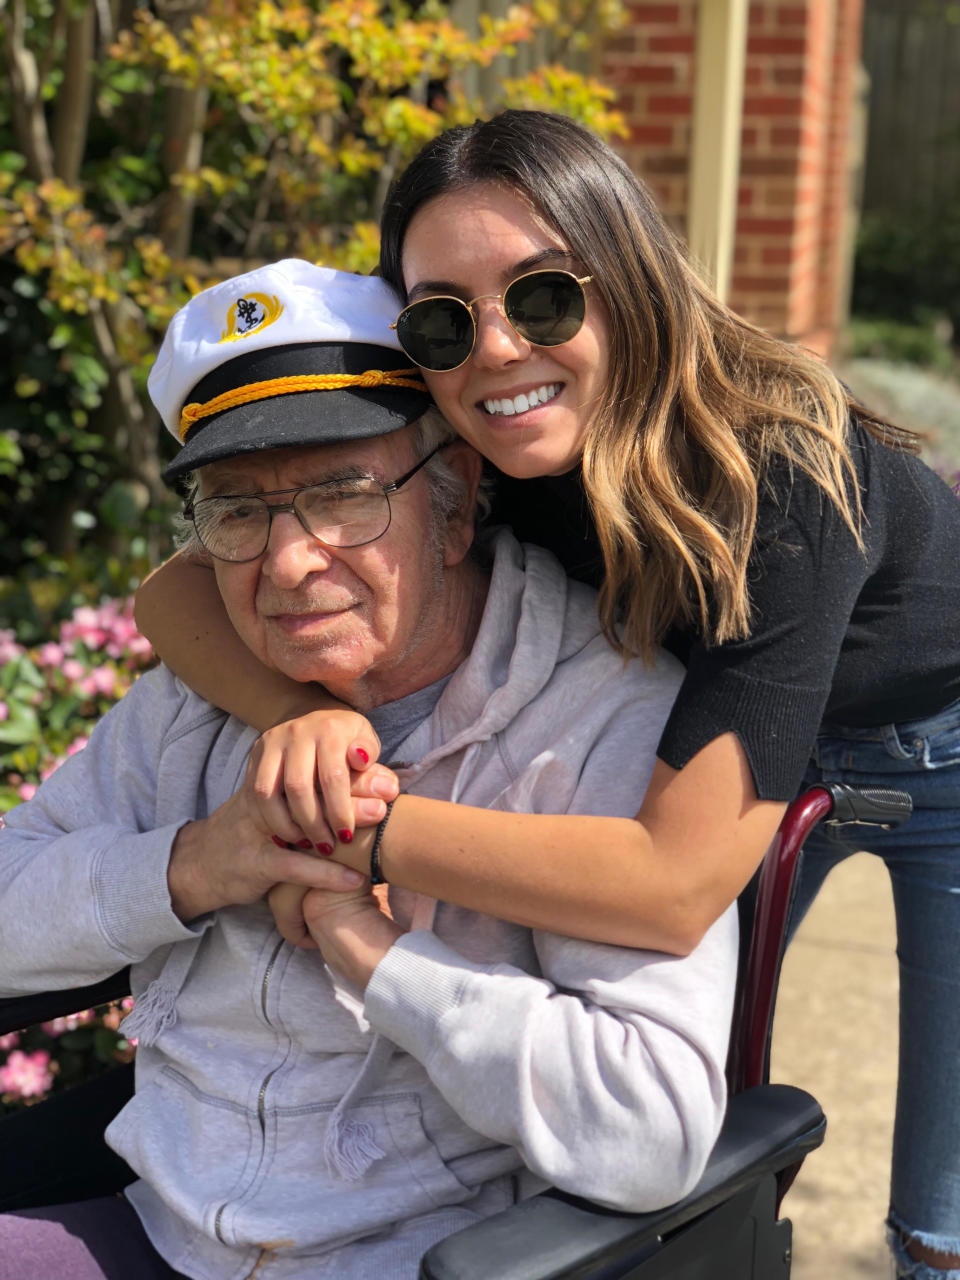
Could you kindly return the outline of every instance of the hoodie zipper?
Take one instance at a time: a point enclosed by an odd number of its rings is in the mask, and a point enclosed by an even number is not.
[[[280,938],[268,962],[262,979],[260,1001],[262,1014],[268,1025],[272,1025],[267,1012],[267,1000],[269,984],[279,955],[284,945],[284,939]],[[276,1067],[268,1073],[262,1082],[258,1093],[257,1114],[261,1132],[261,1139],[265,1141],[265,1098],[269,1082],[280,1067]],[[218,1208],[215,1218],[214,1227],[215,1235],[221,1243],[228,1245],[222,1234],[222,1217],[230,1201],[224,1203]]]

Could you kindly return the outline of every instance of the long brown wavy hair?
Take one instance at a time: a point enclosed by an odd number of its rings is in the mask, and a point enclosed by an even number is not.
[[[584,483],[606,567],[599,608],[605,634],[617,651],[650,659],[669,628],[695,626],[709,645],[749,635],[748,560],[755,532],[759,486],[777,457],[808,474],[838,510],[861,546],[861,496],[847,440],[852,417],[888,446],[916,453],[919,437],[876,416],[854,399],[820,359],[749,324],[720,302],[694,273],[684,247],[665,222],[646,186],[602,140],[565,117],[534,111],[507,111],[488,121],[449,130],[425,146],[398,180],[387,200],[382,222],[380,273],[403,295],[403,240],[415,212],[443,193],[492,182],[514,191],[551,225],[599,288],[610,319],[609,379],[604,395],[586,431],[582,462]]]

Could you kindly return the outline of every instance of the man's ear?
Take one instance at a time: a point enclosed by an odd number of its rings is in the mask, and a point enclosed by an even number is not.
[[[444,449],[444,462],[461,477],[465,490],[459,508],[451,514],[447,522],[444,539],[444,567],[451,567],[461,562],[467,555],[474,539],[477,493],[482,474],[483,458],[471,445],[458,439]]]

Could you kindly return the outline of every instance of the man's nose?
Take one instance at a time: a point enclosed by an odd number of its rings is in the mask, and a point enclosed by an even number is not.
[[[501,299],[485,298],[474,303],[474,316],[477,330],[473,358],[481,367],[500,367],[513,361],[525,359],[532,349],[530,345],[507,320]]]
[[[290,589],[297,587],[308,574],[324,571],[329,568],[333,558],[330,551],[302,526],[296,515],[291,511],[281,511],[273,516],[262,568],[264,573],[279,587]]]

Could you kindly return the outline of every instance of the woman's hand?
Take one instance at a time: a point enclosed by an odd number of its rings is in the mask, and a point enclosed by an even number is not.
[[[281,723],[264,732],[253,746],[248,764],[247,783],[252,787],[265,831],[295,845],[307,838],[321,853],[329,855],[337,843],[349,843],[356,827],[377,825],[386,814],[386,802],[395,798],[400,788],[395,773],[376,762],[380,747],[379,739],[367,720],[361,714],[345,709],[315,711]]]

